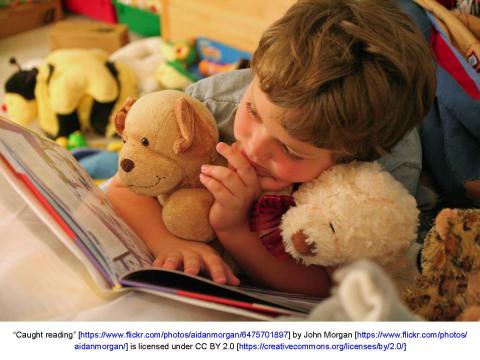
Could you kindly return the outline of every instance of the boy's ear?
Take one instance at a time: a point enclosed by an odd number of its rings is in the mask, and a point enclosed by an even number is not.
[[[128,98],[127,98],[121,109],[116,113],[114,121],[115,127],[117,134],[121,137],[125,127],[125,122],[127,114],[130,109],[135,102],[137,98],[130,97]]]

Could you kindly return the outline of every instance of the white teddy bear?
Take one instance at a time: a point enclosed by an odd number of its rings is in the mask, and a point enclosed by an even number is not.
[[[415,200],[401,184],[395,180],[391,174],[383,169],[378,163],[356,162],[346,165],[337,165],[325,172],[315,180],[304,184],[293,195],[296,206],[290,208],[283,216],[280,227],[285,249],[293,258],[308,265],[336,266],[346,264],[362,258],[370,259],[381,265],[387,265],[399,262],[416,238],[419,212]]]

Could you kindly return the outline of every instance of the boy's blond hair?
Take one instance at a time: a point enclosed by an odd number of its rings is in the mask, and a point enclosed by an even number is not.
[[[428,45],[414,23],[389,0],[300,0],[289,9],[285,15],[266,30],[252,59],[252,67],[262,89],[273,103],[286,109],[281,123],[293,137],[336,152],[341,162],[353,159],[372,160],[387,152],[409,131],[421,122],[432,104],[435,90],[435,64]]]

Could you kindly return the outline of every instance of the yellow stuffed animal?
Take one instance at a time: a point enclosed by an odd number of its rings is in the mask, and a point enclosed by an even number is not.
[[[51,138],[65,137],[78,130],[84,131],[90,128],[102,135],[113,135],[115,131],[111,121],[115,113],[127,98],[136,95],[136,78],[132,71],[126,66],[122,64],[109,62],[107,52],[95,49],[61,49],[51,53],[40,67],[29,70],[20,70],[10,77],[5,86],[6,93],[4,101],[10,118],[15,121],[25,126],[34,120],[38,114],[41,129]]]

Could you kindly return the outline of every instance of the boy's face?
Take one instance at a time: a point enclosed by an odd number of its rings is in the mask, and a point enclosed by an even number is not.
[[[297,182],[301,183],[312,180],[334,164],[332,153],[328,150],[319,148],[291,137],[281,125],[280,120],[282,113],[281,108],[271,103],[266,95],[260,90],[256,77],[247,89],[236,112],[234,128],[234,134],[241,151],[255,169],[260,180],[260,184],[263,190],[279,190]]]

